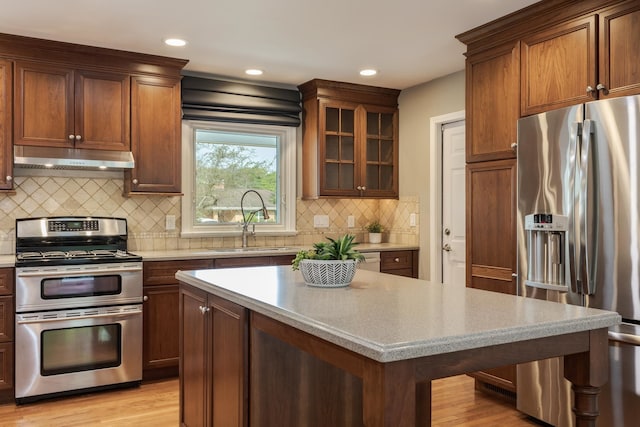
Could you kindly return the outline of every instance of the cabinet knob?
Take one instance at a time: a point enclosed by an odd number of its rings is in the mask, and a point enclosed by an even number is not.
[[[362,186],[361,189],[363,191],[367,190],[366,189],[366,186]]]
[[[81,140],[81,135],[75,135],[75,140],[79,140],[77,141]]]
[[[601,83],[598,83],[596,87],[596,90],[601,91],[607,91],[607,89],[605,85]]]
[[[137,179],[133,179],[132,182],[135,186],[136,185],[138,184],[138,180]]]
[[[13,178],[11,177],[13,176],[6,176],[6,180],[7,182],[11,182]]]
[[[143,297],[143,301],[148,301],[149,297],[146,295],[144,296]]]
[[[400,261],[400,260],[397,256],[395,259],[394,257],[394,262],[399,263]]]
[[[586,93],[590,94],[596,91],[594,89],[593,87],[589,85],[586,89]]]
[[[204,315],[211,310],[209,309],[211,308],[204,306],[199,306],[199,310],[200,310],[202,315]]]
[[[362,189],[362,187],[360,186],[355,187],[357,188],[357,190],[361,191]]]
[[[512,150],[516,150],[517,149],[517,145],[519,145],[515,142],[512,142],[510,146]]]
[[[74,140],[75,139],[75,135],[71,134],[68,136],[69,141],[70,140]]]

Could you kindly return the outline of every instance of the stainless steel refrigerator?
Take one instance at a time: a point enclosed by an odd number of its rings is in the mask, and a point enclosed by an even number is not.
[[[518,123],[517,163],[518,167],[518,289],[519,295],[616,311],[622,315],[623,324],[609,331],[610,380],[601,393],[599,426],[608,427],[636,426],[640,417],[640,95],[591,102],[520,119]],[[518,366],[517,389],[517,407],[521,411],[557,427],[574,426],[571,410],[572,394],[568,381],[564,380],[561,360],[557,358]]]

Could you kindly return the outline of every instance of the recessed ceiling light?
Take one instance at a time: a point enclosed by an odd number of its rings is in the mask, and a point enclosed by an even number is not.
[[[245,72],[247,75],[258,76],[263,74],[263,71],[259,69],[246,69]]]
[[[176,38],[168,38],[164,40],[164,43],[170,46],[177,47],[182,47],[186,45],[187,43],[185,40]]]
[[[377,74],[377,70],[373,69],[364,69],[360,71],[360,75],[363,76],[367,77],[376,75]]]

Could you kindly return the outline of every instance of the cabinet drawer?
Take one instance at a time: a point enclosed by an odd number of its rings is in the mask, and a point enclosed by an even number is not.
[[[0,268],[0,295],[12,295],[14,286],[14,268]]]
[[[218,268],[251,267],[256,266],[267,266],[271,265],[271,257],[267,256],[259,256],[257,257],[248,257],[226,258],[219,258],[215,260],[215,267]]]
[[[213,260],[209,259],[202,259],[200,260],[184,260],[162,261],[152,261],[143,263],[143,281],[145,286],[150,285],[155,285],[178,284],[178,282],[175,278],[175,275],[178,270],[186,270],[207,269],[213,267]]]
[[[390,270],[412,269],[413,265],[413,251],[393,251],[389,252],[381,252],[381,266],[380,268],[382,272]]]

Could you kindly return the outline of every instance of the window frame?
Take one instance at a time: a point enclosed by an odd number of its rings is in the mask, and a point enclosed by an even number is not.
[[[285,126],[218,122],[191,120],[182,120],[182,179],[183,195],[181,211],[181,229],[180,236],[184,238],[213,237],[230,237],[242,235],[242,223],[230,224],[202,225],[194,224],[195,164],[195,138],[196,130],[200,129],[226,132],[253,133],[276,136],[280,140],[279,167],[280,173],[278,178],[281,191],[279,204],[281,224],[267,223],[256,223],[255,232],[257,236],[287,236],[296,234],[296,165],[297,153],[296,128]]]

